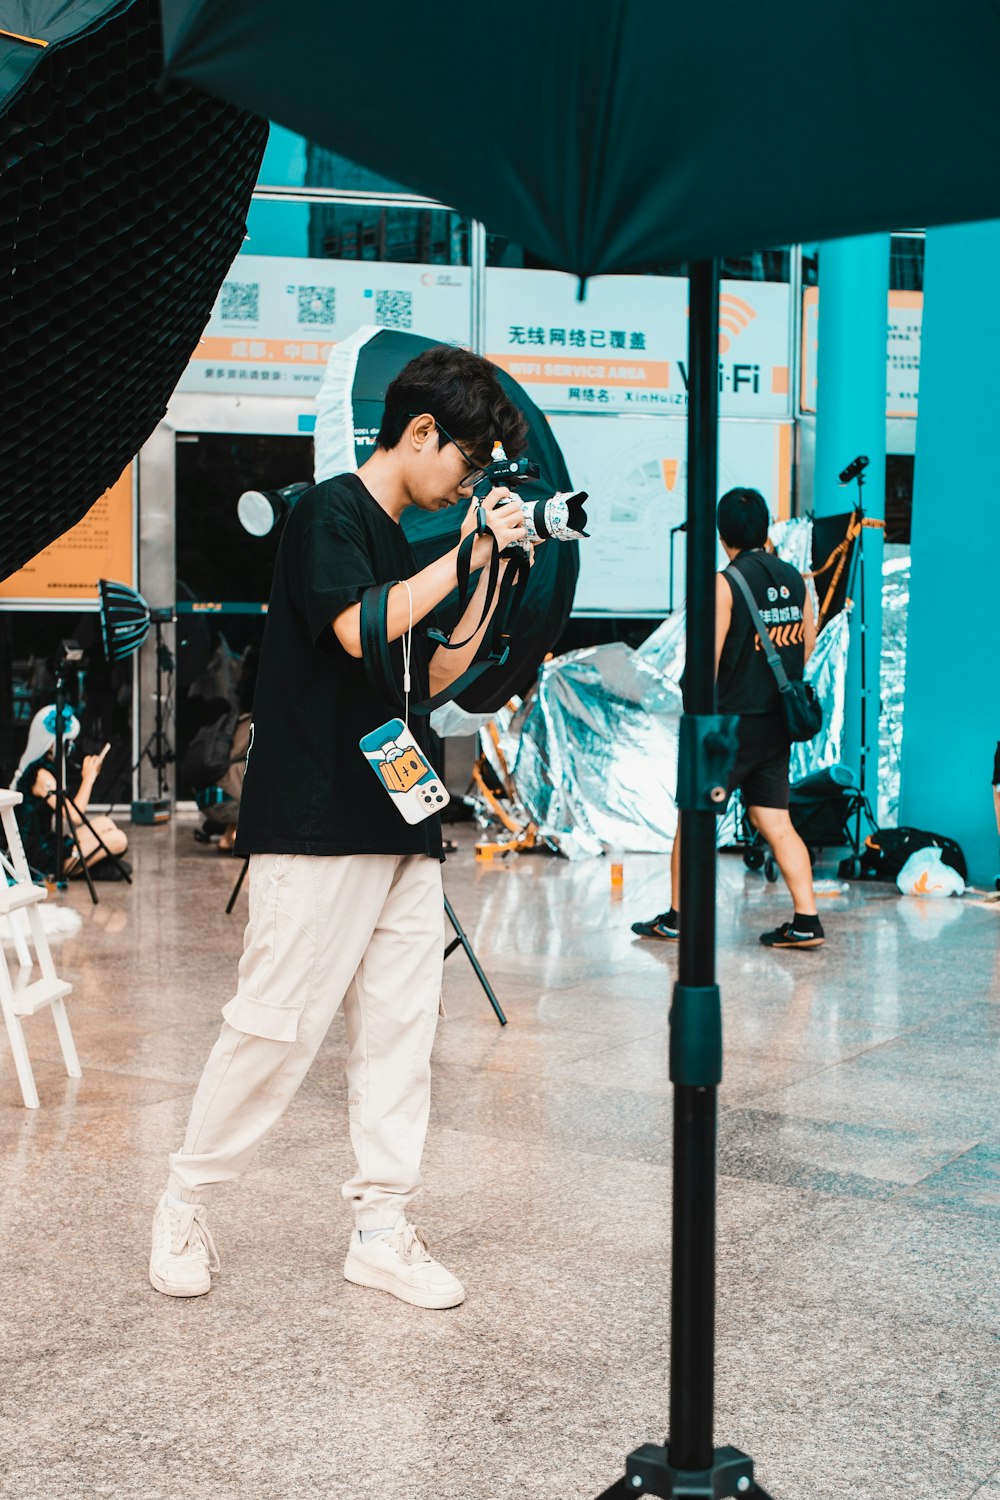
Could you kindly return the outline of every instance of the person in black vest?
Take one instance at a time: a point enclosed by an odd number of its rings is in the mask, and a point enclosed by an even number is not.
[[[769,667],[743,595],[728,574],[737,569],[748,584],[789,679],[800,680],[817,636],[812,602],[800,572],[768,550],[769,511],[762,495],[754,489],[731,489],[718,503],[717,522],[721,543],[731,563],[716,577],[716,657],[719,713],[739,715],[737,759],[729,778],[729,792],[739,787],[752,822],[770,846],[793,899],[793,918],[759,937],[763,945],[778,948],[816,948],[826,940],[816,907],[808,850],[792,824],[789,812],[789,739],[774,674]],[[639,937],[672,940],[679,938],[680,834],[678,827],[671,858],[672,905],[650,921],[632,923],[632,929]]]
[[[277,556],[256,686],[235,850],[249,857],[249,918],[236,990],[195,1096],[183,1148],[170,1157],[170,1176],[154,1217],[148,1278],[156,1290],[178,1298],[205,1294],[219,1265],[205,1210],[217,1186],[237,1178],[293,1098],[339,1009],[343,1009],[347,1041],[348,1122],[357,1168],[343,1188],[355,1222],[342,1272],[347,1280],[422,1308],[445,1309],[465,1299],[460,1280],[432,1257],[408,1210],[421,1184],[420,1165],[430,1108],[430,1057],[438,1017],[445,941],[440,816],[406,819],[359,743],[388,730],[398,711],[370,682],[363,660],[360,600],[371,587],[389,583],[386,631],[397,676],[415,705],[455,683],[470,663],[488,624],[490,561],[527,537],[521,510],[501,486],[484,501],[486,532],[480,536],[472,493],[498,439],[512,458],[525,446],[527,423],[503,392],[492,364],[467,350],[438,345],[413,359],[388,386],[378,443],[361,469],[326,480],[302,494],[285,524]],[[408,506],[434,512],[459,503],[468,507],[460,533],[471,540],[471,569],[482,573],[448,652],[428,635],[434,609],[457,587],[458,546],[420,570],[399,521]],[[431,768],[428,719],[414,715],[409,726],[420,753],[398,751],[402,773]]]

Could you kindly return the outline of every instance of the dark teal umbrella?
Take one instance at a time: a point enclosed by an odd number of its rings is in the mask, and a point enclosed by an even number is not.
[[[992,217],[1000,214],[1000,11],[993,0],[849,0],[808,6],[794,0],[752,6],[741,0],[678,4],[667,0],[507,0],[501,7],[442,0],[420,10],[407,0],[384,0],[368,9],[327,0],[162,0],[168,71],[486,222],[555,267],[588,276],[867,231]]]

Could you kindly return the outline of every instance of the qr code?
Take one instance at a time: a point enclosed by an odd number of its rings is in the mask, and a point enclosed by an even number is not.
[[[336,321],[336,289],[332,287],[300,286],[296,286],[298,309],[298,324],[310,324],[314,323],[331,324]]]
[[[260,283],[248,283],[225,281],[222,286],[220,316],[223,321],[255,321],[259,319],[260,294]]]
[[[376,294],[376,310],[375,323],[379,326],[392,329],[412,329],[413,305],[412,293],[400,290],[378,290]]]

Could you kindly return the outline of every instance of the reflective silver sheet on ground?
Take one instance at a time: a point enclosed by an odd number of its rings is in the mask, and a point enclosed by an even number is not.
[[[877,819],[879,826],[893,826],[897,823],[900,787],[900,771],[906,667],[907,629],[911,571],[909,547],[887,545],[883,568],[882,615],[881,706],[879,732],[879,780]]]
[[[686,617],[683,608],[666,619],[635,652],[621,643],[573,652],[543,666],[535,693],[517,714],[505,710],[497,719],[502,748],[522,805],[543,836],[569,858],[585,857],[615,846],[637,851],[664,852],[671,846],[677,819],[675,800],[681,674],[684,666]],[[905,548],[887,548],[884,568],[882,706],[880,737],[878,822],[894,822],[897,808],[905,662],[905,629],[909,590],[909,554]],[[814,742],[792,747],[792,781],[843,759],[846,669],[850,627],[849,611],[844,610],[822,632],[806,672],[824,707],[824,728]],[[805,517],[776,525],[771,533],[780,555],[804,572],[810,565],[812,524]],[[731,843],[738,832],[732,805],[720,822],[719,843]],[[481,735],[486,756],[495,762],[491,739]]]
[[[521,801],[541,833],[572,859],[596,854],[608,846],[663,853],[671,846],[676,823],[675,792],[678,725],[682,705],[679,688],[622,643],[576,651],[543,666],[535,695],[513,721],[501,726],[501,742]]]

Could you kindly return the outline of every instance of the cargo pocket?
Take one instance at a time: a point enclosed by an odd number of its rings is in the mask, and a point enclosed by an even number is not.
[[[309,993],[315,961],[316,935],[302,924],[301,916],[314,912],[312,873],[308,857],[284,854],[251,856],[250,914],[240,966],[237,993],[222,1010],[223,1017],[234,1029],[253,1036],[284,1042],[295,1041],[304,1002]]]

